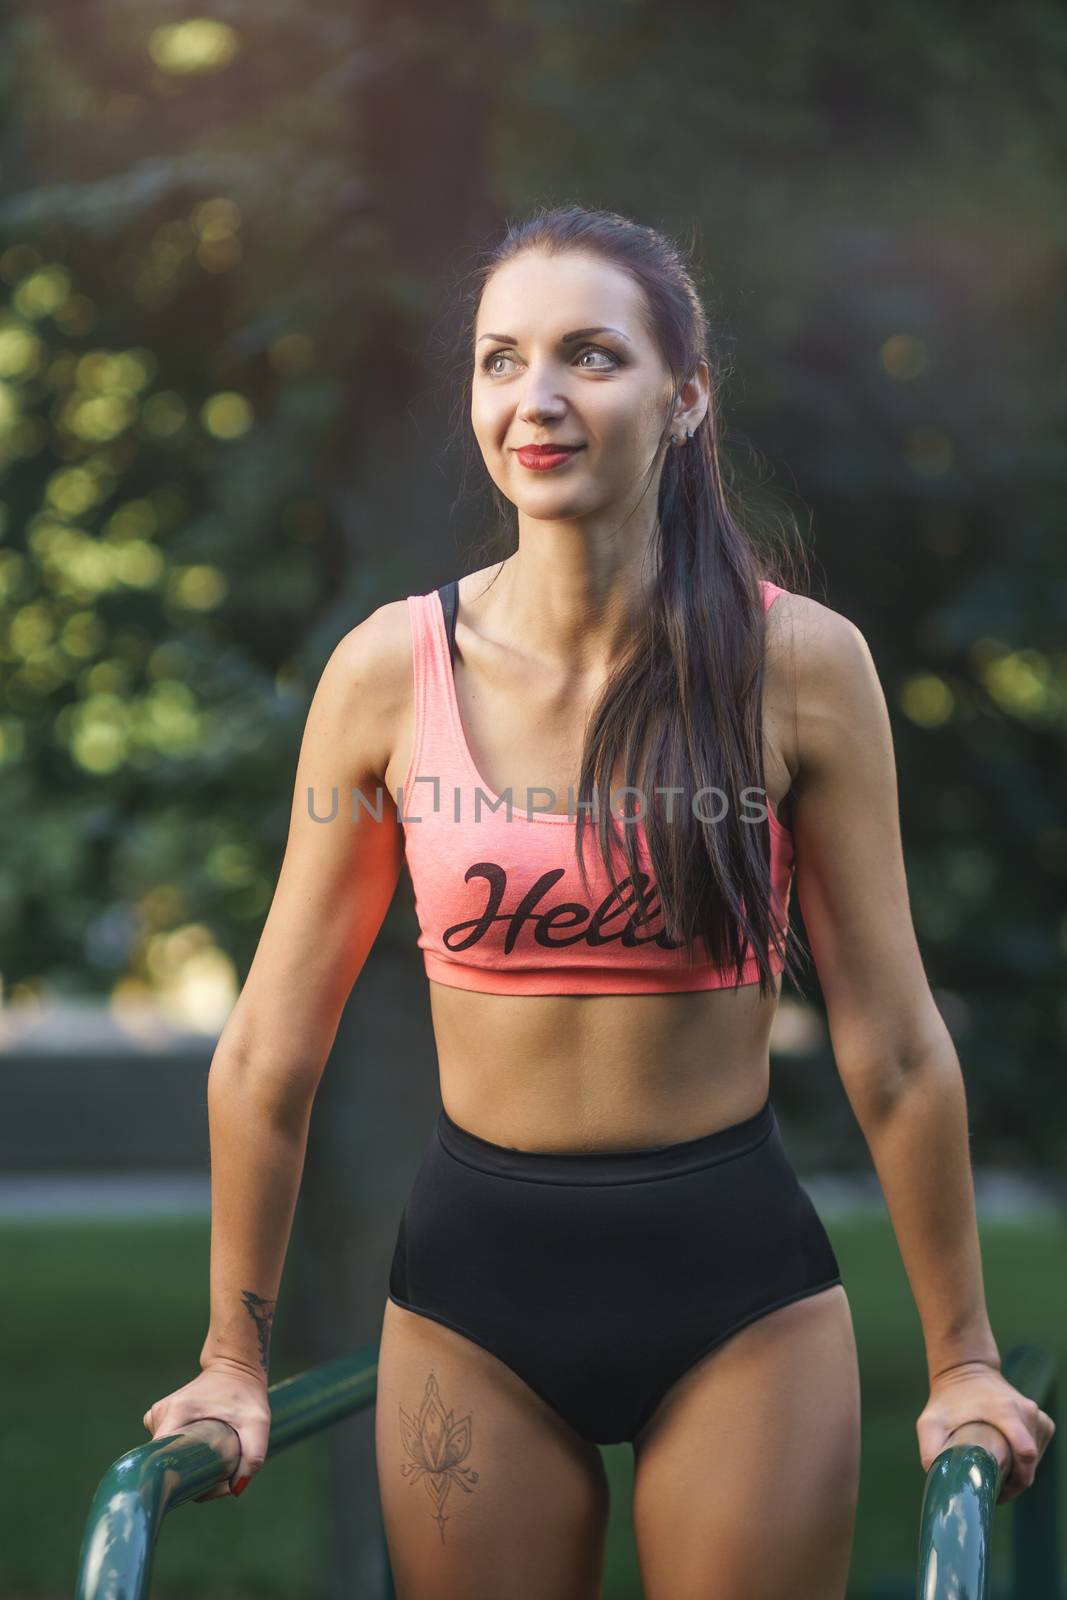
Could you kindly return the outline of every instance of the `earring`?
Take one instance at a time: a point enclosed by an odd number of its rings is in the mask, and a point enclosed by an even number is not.
[[[693,430],[687,427],[684,437],[680,434],[671,434],[671,440],[673,444],[681,444],[693,438]]]

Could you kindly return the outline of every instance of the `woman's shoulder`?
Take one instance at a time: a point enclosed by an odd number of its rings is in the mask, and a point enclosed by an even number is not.
[[[766,713],[771,730],[776,730],[793,781],[802,769],[810,769],[818,756],[820,741],[838,736],[829,732],[840,728],[843,719],[857,728],[884,714],[885,703],[872,655],[863,633],[849,617],[818,600],[774,585],[777,591],[768,609],[765,641]]]
[[[362,716],[378,715],[385,724],[405,705],[412,671],[412,642],[408,598],[383,602],[339,639],[323,674],[333,684],[333,693],[351,702],[356,702]]]
[[[799,663],[805,661],[828,668],[847,667],[869,651],[865,637],[851,618],[815,598],[788,590],[765,579],[763,585],[768,621],[768,642],[780,645],[787,640]]]
[[[340,638],[333,652],[362,671],[372,670],[376,673],[387,673],[391,670],[402,670],[406,664],[410,665],[411,651],[409,597],[383,602]]]
[[[858,725],[885,715],[885,698],[868,640],[854,621],[845,614],[809,596],[783,591],[769,610],[766,649],[769,675],[791,702],[798,727],[810,731],[835,727],[843,717]]]

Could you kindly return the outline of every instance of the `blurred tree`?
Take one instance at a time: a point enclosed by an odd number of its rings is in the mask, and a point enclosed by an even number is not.
[[[923,957],[965,1064],[975,1135],[986,1159],[1063,1160],[1067,835],[1064,813],[1067,588],[1061,524],[1064,211],[1060,199],[1067,16],[1048,0],[961,18],[905,0],[869,15],[818,0],[801,12],[775,0],[739,8],[644,0],[429,5],[229,3],[217,17],[98,0],[9,9],[3,21],[0,231],[0,740],[8,821],[22,847],[1,866],[0,970],[8,987],[162,991],[187,1010],[238,985],[258,938],[284,844],[299,731],[320,668],[340,636],[376,605],[455,574],[481,512],[460,499],[461,540],[444,543],[458,503],[449,409],[462,373],[449,368],[464,272],[503,216],[566,198],[617,209],[691,239],[713,323],[738,489],[754,523],[813,526],[818,597],[854,619],[869,638],[894,719],[908,875]],[[844,1094],[814,1056],[782,1088],[817,1111],[820,1159],[866,1162]],[[413,942],[407,886],[381,933],[382,949]]]
[[[1027,1145],[1050,1159],[1055,1118],[1031,1129],[1022,1091],[1064,1110],[1058,1060],[1067,1031],[1064,796],[1065,576],[1059,520],[1063,229],[1057,152],[1067,21],[1039,0],[969,22],[901,3],[870,19],[822,2],[798,15],[776,0],[713,13],[693,4],[494,5],[484,13],[417,6],[228,6],[225,20],[146,14],[129,0],[8,13],[0,279],[10,292],[0,331],[4,695],[0,723],[9,812],[25,848],[8,867],[0,923],[5,983],[112,990],[141,982],[193,1005],[184,972],[228,974],[230,992],[250,959],[272,888],[289,814],[278,757],[292,769],[305,707],[322,663],[343,632],[378,603],[458,571],[461,552],[441,540],[459,466],[449,448],[454,287],[501,213],[564,197],[613,206],[694,238],[724,374],[745,374],[724,398],[741,491],[755,516],[814,523],[824,599],[855,619],[870,639],[895,720],[905,841],[917,925],[931,977],[966,1061],[976,1117],[1005,1157]],[[847,1145],[852,1122],[836,1086],[825,1109]],[[382,941],[410,935],[400,902]],[[463,506],[463,534],[478,532],[478,511]]]
[[[41,983],[125,997],[140,986],[166,997],[187,1016],[207,1004],[224,1012],[255,948],[287,833],[293,771],[309,693],[336,640],[381,601],[404,592],[413,560],[447,577],[455,562],[439,549],[447,400],[428,344],[448,331],[452,260],[497,221],[487,197],[485,99],[471,71],[508,36],[476,0],[437,6],[433,29],[413,5],[263,7],[248,0],[215,19],[163,21],[128,3],[27,14],[8,24],[28,102],[8,119],[9,150],[34,118],[33,161],[3,205],[0,277],[11,294],[0,325],[0,465],[3,471],[4,761],[9,811],[23,850],[8,863],[2,972],[15,993]],[[286,1281],[288,1352],[314,1361],[378,1336],[387,1245],[402,1202],[397,1151],[415,1139],[436,1098],[424,997],[409,955],[401,993],[378,994],[372,970],[359,986],[319,1096]],[[325,1591],[372,1595],[382,1584],[374,1462],[365,1417],[323,1441],[331,1535]],[[398,1051],[417,1047],[398,1031],[422,1016],[422,1060],[395,1142],[375,1134],[354,1166],[352,1144],[323,1139],[353,1092],[386,1115]],[[393,918],[375,951],[374,970],[388,960]]]

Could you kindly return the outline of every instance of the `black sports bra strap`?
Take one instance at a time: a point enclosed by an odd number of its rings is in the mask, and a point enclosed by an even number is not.
[[[441,586],[438,590],[443,610],[448,638],[450,658],[454,670],[455,660],[455,632],[458,607],[458,579]]]

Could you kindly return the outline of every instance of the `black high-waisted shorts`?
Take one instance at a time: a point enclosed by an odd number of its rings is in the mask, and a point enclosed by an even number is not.
[[[600,1153],[528,1152],[494,1144],[458,1125],[441,1108],[401,1217],[389,1280],[389,1297],[402,1307],[447,1325],[504,1361],[586,1440],[600,1444],[633,1441],[669,1388],[693,1364],[737,1330],[777,1308],[841,1282],[838,1263],[826,1231],[791,1166],[769,1098],[754,1116],[705,1136],[665,1146]]]

